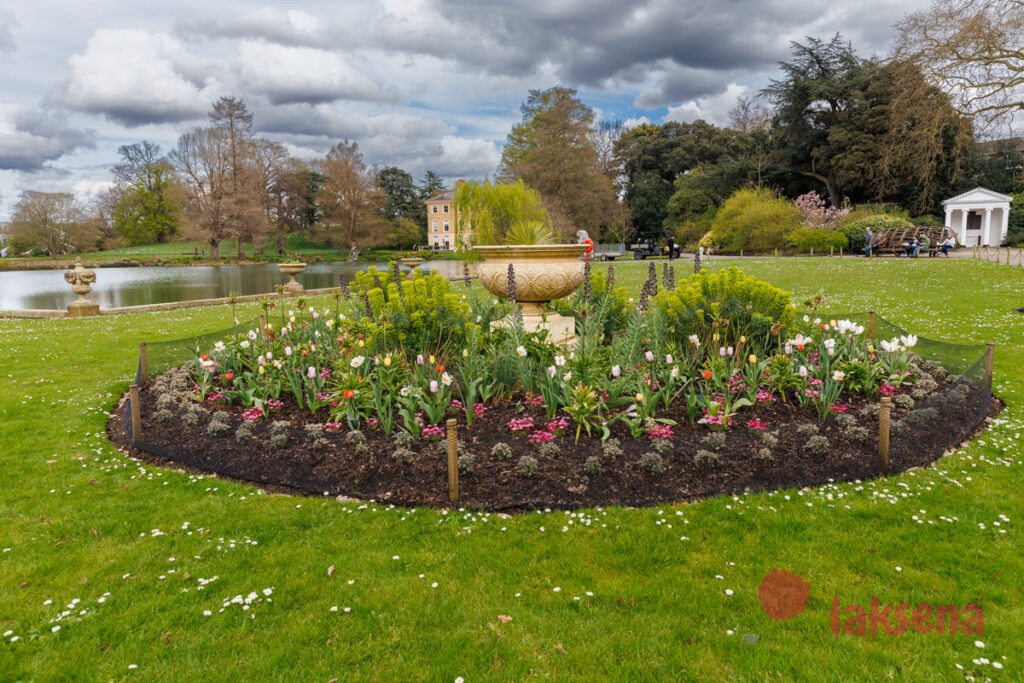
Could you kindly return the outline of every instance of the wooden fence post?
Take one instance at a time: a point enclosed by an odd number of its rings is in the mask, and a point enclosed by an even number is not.
[[[132,441],[134,446],[139,442],[141,435],[141,418],[140,395],[140,386],[134,383],[130,388],[131,413],[132,431]]]
[[[139,358],[139,371],[142,383],[148,381],[148,368],[147,347],[145,342],[140,343]]]
[[[447,419],[447,446],[449,501],[453,502],[457,501],[459,496],[458,469],[457,434],[457,423],[455,419]]]
[[[869,339],[873,340],[875,339],[876,321],[876,314],[873,310],[869,312],[869,322],[868,333]]]
[[[887,470],[889,466],[889,448],[890,426],[891,397],[886,396],[881,398],[879,420],[878,459],[879,465],[883,470]]]

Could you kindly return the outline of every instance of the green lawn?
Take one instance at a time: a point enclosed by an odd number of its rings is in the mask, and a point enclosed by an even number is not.
[[[878,481],[715,499],[691,505],[533,513],[515,516],[352,503],[264,494],[255,487],[134,463],[110,447],[103,436],[107,413],[134,376],[137,345],[228,327],[227,307],[75,320],[0,320],[0,680],[456,680],[884,680],[959,680],[970,674],[1004,681],[1024,678],[1019,644],[1024,640],[1024,560],[1018,528],[1024,516],[1021,433],[1024,429],[1024,317],[1011,309],[1024,305],[1024,269],[960,260],[793,258],[729,261],[804,298],[825,291],[825,310],[839,313],[871,310],[924,337],[958,343],[996,342],[996,390],[1009,407],[983,435],[929,469]],[[868,608],[874,595],[883,604],[982,605],[984,635],[832,635],[829,612],[833,597]],[[811,597],[806,612],[789,621],[772,621],[760,608],[757,587],[772,567],[792,571],[811,583]],[[639,286],[648,266],[616,263],[617,278]],[[258,306],[245,305],[238,317],[257,316]],[[679,277],[691,266],[675,261]]]

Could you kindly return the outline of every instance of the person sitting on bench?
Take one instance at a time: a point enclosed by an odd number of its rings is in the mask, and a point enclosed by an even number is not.
[[[909,257],[914,257],[917,255],[918,245],[918,240],[916,236],[914,236],[909,241],[900,245],[903,247],[905,254]]]
[[[916,251],[915,249],[914,257],[917,257],[921,251],[928,253],[931,244],[929,239],[926,234],[918,237],[918,247]]]
[[[949,249],[956,247],[956,238],[952,235],[946,238],[946,239],[939,243],[939,252],[943,255],[948,257],[948,253]]]

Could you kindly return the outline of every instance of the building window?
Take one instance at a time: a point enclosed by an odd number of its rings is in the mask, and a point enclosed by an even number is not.
[[[436,205],[432,205],[432,213],[437,213],[438,211],[438,206]]]
[[[449,207],[448,205],[444,205],[443,208],[443,213],[449,213]]]
[[[450,228],[449,227],[449,222],[447,219],[443,220],[443,231],[445,232],[449,232]]]
[[[435,218],[432,222],[432,229],[434,233],[438,233],[438,222]]]

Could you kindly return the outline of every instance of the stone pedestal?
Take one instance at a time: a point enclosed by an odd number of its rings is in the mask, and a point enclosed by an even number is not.
[[[286,294],[293,296],[301,294],[305,291],[303,285],[296,280],[295,276],[303,272],[306,265],[305,263],[283,263],[279,265],[279,269],[282,273],[290,276],[290,280],[285,284],[284,289]]]
[[[70,303],[67,308],[67,316],[72,317],[77,317],[98,315],[100,311],[97,303],[90,300],[85,297],[91,290],[91,285],[95,282],[96,278],[94,271],[84,268],[80,259],[77,259],[74,269],[65,272],[64,277],[67,282],[72,285],[72,292],[77,295],[77,299]]]
[[[502,246],[475,247],[484,256],[486,261],[478,265],[477,270],[481,284],[492,293],[501,298],[509,297],[509,268],[511,264],[514,282],[514,295],[522,310],[524,329],[531,332],[546,329],[550,340],[560,345],[573,345],[576,340],[574,319],[543,310],[539,304],[568,296],[583,282],[585,264],[580,259],[587,245],[580,245]],[[508,324],[504,321],[497,321],[499,325]]]

